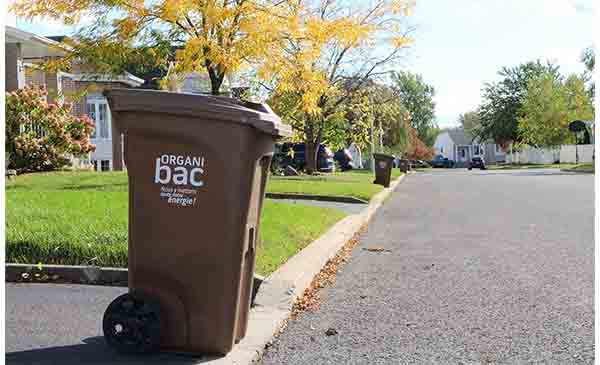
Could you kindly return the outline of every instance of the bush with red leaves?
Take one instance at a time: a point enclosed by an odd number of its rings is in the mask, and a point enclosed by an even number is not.
[[[57,169],[68,165],[70,156],[78,157],[83,156],[95,150],[95,146],[90,141],[90,136],[94,128],[94,124],[88,116],[76,116],[72,114],[72,104],[47,103],[47,91],[43,88],[33,86],[6,93],[6,136],[5,147],[7,168],[14,169],[20,172],[29,171],[40,171]]]
[[[428,146],[418,137],[415,129],[411,127],[409,133],[409,145],[406,152],[406,158],[413,160],[425,160],[427,161],[432,159],[435,153],[433,148]]]

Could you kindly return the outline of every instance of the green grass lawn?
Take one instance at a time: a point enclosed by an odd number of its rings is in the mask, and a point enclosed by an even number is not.
[[[590,171],[594,172],[595,171],[595,167],[594,163],[584,163],[586,164],[581,164],[577,165],[572,168],[574,170],[586,171]]]
[[[350,196],[369,201],[374,195],[383,190],[383,186],[373,184],[374,176],[370,170],[361,170],[357,171],[339,172],[314,176],[304,175],[293,177],[288,177],[272,176],[269,181],[267,188],[267,192],[280,193],[296,193],[331,196]],[[392,169],[392,179],[398,178],[402,174],[399,169]]]
[[[58,172],[54,173],[42,173],[18,176],[15,181],[7,184],[6,199],[6,261],[16,263],[33,263],[106,266],[127,267],[127,211],[128,207],[126,174],[120,172],[108,173],[82,172]],[[267,200],[264,206],[261,224],[259,249],[257,261],[257,272],[267,276],[293,255],[323,233],[332,225],[345,216],[343,212],[333,209]]]

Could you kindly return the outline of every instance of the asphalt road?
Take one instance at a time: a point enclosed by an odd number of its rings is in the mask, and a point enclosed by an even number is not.
[[[335,284],[323,290],[320,310],[302,314],[291,322],[262,358],[264,364],[326,364],[551,363],[561,364],[594,363],[593,318],[594,229],[593,175],[569,174],[554,170],[467,171],[462,169],[426,172],[408,176],[373,219],[348,263],[342,267]],[[389,252],[369,252],[364,248],[383,245]],[[327,336],[326,330],[335,329],[337,334]]]
[[[107,306],[115,298],[128,290],[124,288],[97,286],[49,284],[14,284],[6,283],[6,290],[6,364],[37,364],[41,365],[96,364],[120,364],[137,365],[158,363],[163,364],[195,364],[203,360],[184,356],[169,354],[154,354],[150,356],[142,356],[130,357],[116,354],[105,343],[102,332],[102,316]]]

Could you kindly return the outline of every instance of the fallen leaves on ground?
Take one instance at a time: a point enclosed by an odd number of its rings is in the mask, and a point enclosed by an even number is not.
[[[372,246],[362,249],[371,252],[391,252],[391,250],[387,249],[386,250],[384,246],[378,245],[376,246]]]
[[[382,246],[371,246],[373,247],[368,247],[364,250],[366,250],[370,252],[381,252],[385,251],[385,248]]]
[[[315,277],[308,288],[304,292],[302,296],[297,299],[292,309],[292,319],[301,312],[315,310],[319,308],[320,300],[319,290],[334,283],[335,281],[338,270],[341,265],[349,260],[353,248],[358,244],[360,235],[367,229],[367,224],[364,224],[359,230],[340,250],[332,259],[328,260],[324,267],[321,270]]]

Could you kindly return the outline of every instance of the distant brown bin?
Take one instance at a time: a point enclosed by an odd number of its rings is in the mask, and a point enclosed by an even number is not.
[[[393,165],[394,157],[389,155],[375,153],[373,154],[375,165],[375,173],[376,177],[374,183],[377,184],[382,185],[385,187],[389,187],[391,178],[391,172]]]
[[[411,165],[410,160],[405,159],[401,159],[399,162],[399,167],[401,171],[401,172],[405,173],[411,170]]]
[[[129,181],[129,293],[143,293],[160,305],[160,340],[156,344],[160,349],[202,354],[207,353],[226,354],[246,333],[255,265],[259,223],[267,176],[276,138],[291,135],[291,128],[280,120],[266,105],[242,102],[234,99],[204,95],[182,94],[147,90],[113,89],[105,93],[117,128],[124,136],[124,155]],[[113,327],[121,320],[112,318],[108,325]],[[122,326],[114,331],[123,331]]]

